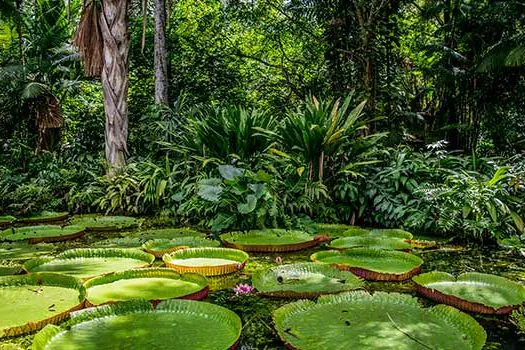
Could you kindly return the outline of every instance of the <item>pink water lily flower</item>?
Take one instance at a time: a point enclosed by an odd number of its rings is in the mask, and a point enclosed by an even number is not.
[[[239,284],[232,290],[234,291],[236,295],[247,294],[253,293],[255,290],[256,289],[248,284]]]

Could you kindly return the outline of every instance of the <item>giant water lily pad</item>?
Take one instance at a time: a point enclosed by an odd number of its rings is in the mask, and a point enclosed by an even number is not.
[[[74,276],[80,278],[85,279],[112,272],[116,272],[141,267],[145,267],[151,265],[155,257],[140,250],[129,249],[107,248],[88,248],[86,249],[74,249],[66,251],[58,255],[54,258],[39,258],[31,260],[25,263],[24,268],[29,272],[56,272]]]
[[[16,221],[17,224],[30,224],[30,225],[46,223],[52,223],[64,221],[68,218],[69,214],[68,212],[59,212],[47,211],[43,211],[33,215],[29,217],[19,218]]]
[[[63,227],[56,225],[42,225],[38,226],[32,226],[4,229],[0,234],[0,239],[7,241],[19,241],[26,240],[32,244],[44,242],[56,242],[79,238],[85,234],[85,227],[81,226],[67,226]]]
[[[202,275],[190,273],[180,274],[172,269],[162,268],[148,268],[123,271],[98,277],[91,279],[84,284],[87,291],[86,303],[91,306],[103,304],[111,302],[141,299],[157,302],[161,300],[179,298],[198,300],[205,298],[208,294],[207,279]]]
[[[89,215],[84,215],[82,216],[76,216],[71,220],[71,224],[85,227],[88,232],[105,232],[120,231],[129,229],[133,229],[137,227],[139,223],[137,219],[132,217],[124,216],[111,216]]]
[[[16,264],[0,264],[0,276],[3,276],[16,275],[21,273],[24,272],[23,267],[22,265]]]
[[[521,304],[525,301],[525,287],[518,283],[499,276],[474,272],[463,273],[456,277],[446,272],[442,272],[434,271],[413,277],[418,292],[425,296],[438,302],[451,305],[464,310],[481,313],[494,314],[506,314],[510,313]]]
[[[317,224],[316,225],[316,229],[317,233],[322,235],[326,235],[330,237],[339,237],[343,232],[354,229],[360,229],[357,227],[352,225],[336,224],[331,224],[319,223]]]
[[[164,254],[176,251],[180,249],[188,248],[193,247],[217,247],[221,244],[219,241],[207,239],[202,237],[188,236],[183,236],[183,237],[172,239],[157,239],[151,240],[143,244],[142,247],[145,251],[159,258],[163,256]]]
[[[252,280],[254,287],[261,293],[269,296],[289,298],[311,298],[316,297],[322,294],[329,294],[352,290],[360,288],[364,285],[363,281],[348,271],[341,271],[327,264],[303,263],[292,264],[276,266],[266,270],[259,270],[253,275]]]
[[[348,237],[351,236],[364,236],[375,237],[392,238],[396,238],[409,240],[413,238],[413,235],[409,232],[404,230],[398,229],[377,229],[369,230],[358,228],[354,228],[346,231],[340,234],[340,236]]]
[[[4,215],[5,216],[0,216],[0,229],[10,226],[14,223],[16,219],[14,216]]]
[[[139,236],[145,240],[156,239],[173,239],[181,237],[193,236],[198,237],[203,237],[206,235],[199,231],[186,227],[181,228],[173,228],[151,229],[134,233],[134,235]]]
[[[340,251],[323,251],[313,254],[310,258],[315,262],[328,263],[342,270],[348,270],[359,276],[368,280],[391,281],[400,281],[405,280],[420,272],[423,260],[416,256],[405,252],[364,248],[355,248],[350,250]]]
[[[112,349],[154,349],[158,350],[169,349],[215,350],[233,349],[237,343],[241,333],[242,325],[240,318],[233,312],[223,307],[209,303],[187,300],[170,300],[161,302],[155,310],[148,301],[136,300],[110,305],[106,305],[73,313],[71,319],[63,327],[49,326],[36,335],[33,344],[33,350],[76,349],[89,350]]]
[[[227,248],[217,248],[209,247],[207,248],[190,248],[176,251],[163,256],[163,260],[168,267],[173,268],[181,272],[192,272],[199,273],[206,276],[214,276],[232,273],[240,270],[244,268],[245,264],[249,257],[246,253],[240,250]]]
[[[0,244],[0,260],[26,260],[37,257],[43,255],[48,255],[52,253],[55,249],[54,245],[48,244],[31,244],[23,242],[17,242],[13,243],[4,243]]]
[[[351,236],[349,237],[342,237],[331,241],[328,247],[332,249],[336,249],[340,250],[361,247],[381,249],[394,250],[410,250],[413,246],[402,239],[397,238],[383,237],[357,236]]]
[[[256,230],[245,232],[235,232],[223,234],[220,237],[225,246],[251,252],[280,252],[295,251],[310,248],[316,246],[321,240],[305,232],[296,230],[269,229],[267,230]]]
[[[0,337],[15,336],[39,330],[48,323],[58,323],[67,318],[70,312],[82,308],[85,291],[80,281],[72,277],[58,274],[38,273],[29,275],[0,277],[0,316]]]
[[[315,302],[304,300],[285,305],[274,312],[274,322],[280,337],[293,349],[308,350],[328,349],[333,350],[366,350],[370,349],[379,350],[385,349],[408,350],[445,349],[481,350],[486,342],[486,334],[483,328],[470,316],[450,306],[440,305],[425,309],[419,305],[416,298],[405,294],[377,292],[373,295],[362,292],[348,292],[336,295],[322,296]]]

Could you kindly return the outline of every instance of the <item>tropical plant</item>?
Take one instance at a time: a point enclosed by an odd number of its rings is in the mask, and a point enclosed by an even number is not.
[[[205,276],[215,276],[229,274],[243,269],[250,255],[240,250],[227,248],[203,247],[205,248],[189,248],[176,251],[163,256],[163,260],[166,266],[173,268],[182,273],[187,272],[192,272],[201,274]]]
[[[306,249],[316,246],[321,241],[320,237],[315,237],[303,231],[297,230],[269,229],[264,230],[251,230],[247,232],[234,232],[222,234],[220,238],[225,246],[251,252],[282,252]]]

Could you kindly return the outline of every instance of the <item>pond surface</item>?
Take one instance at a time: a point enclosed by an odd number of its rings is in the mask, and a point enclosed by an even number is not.
[[[241,342],[241,350],[285,349],[272,325],[271,312],[291,300],[268,299],[251,294],[237,296],[231,289],[241,282],[251,284],[251,276],[254,271],[275,265],[278,258],[282,259],[283,264],[308,261],[311,254],[322,249],[318,248],[294,253],[250,254],[250,260],[243,271],[232,275],[210,278],[211,293],[206,301],[225,306],[238,314],[242,318],[244,327]],[[496,274],[525,283],[525,258],[505,250],[500,250],[493,247],[461,246],[444,245],[438,250],[418,251],[414,253],[424,259],[423,272],[439,270],[455,274],[473,271]],[[487,316],[473,315],[487,331],[488,338],[485,349],[525,349],[525,335],[518,334],[507,316]],[[365,288],[369,291],[380,291],[409,293],[415,296],[412,282],[395,283],[381,282],[367,282]],[[87,247],[100,240],[115,237],[126,236],[126,232],[118,235],[100,234],[94,235],[75,241],[55,244],[59,252],[70,248]],[[16,344],[21,348],[30,348],[33,336],[29,335],[22,337],[0,341],[0,350],[13,349],[4,345],[10,343]],[[429,306],[434,303],[420,298],[422,303]],[[161,266],[162,262],[157,260],[155,264]],[[3,264],[9,263],[4,260]]]

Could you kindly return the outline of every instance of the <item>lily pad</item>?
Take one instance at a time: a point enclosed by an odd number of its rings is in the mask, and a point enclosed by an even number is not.
[[[6,215],[8,216],[0,216],[0,229],[10,226],[15,222],[16,218],[14,216],[10,216]]]
[[[37,273],[28,275],[0,277],[0,316],[0,337],[11,337],[39,330],[48,323],[58,323],[67,318],[70,312],[82,308],[85,291],[80,281],[72,277],[58,274]]]
[[[343,237],[333,240],[328,246],[329,248],[334,249],[340,250],[361,247],[381,249],[392,250],[410,250],[413,246],[402,239],[386,237],[357,236],[351,236],[349,237]]]
[[[74,276],[80,278],[85,279],[113,272],[117,272],[130,269],[150,266],[154,260],[154,256],[139,250],[129,249],[107,248],[88,248],[84,249],[72,249],[64,252],[58,255],[54,258],[39,258],[28,261],[23,265],[27,272],[56,272]]]
[[[262,294],[275,297],[292,298],[314,298],[320,295],[337,293],[361,288],[364,284],[362,280],[351,273],[347,271],[341,271],[326,264],[302,263],[275,266],[266,270],[259,270],[253,275],[252,280],[254,287]]]
[[[120,238],[114,238],[98,241],[90,245],[91,247],[104,248],[128,248],[141,249],[142,244],[144,240],[134,237],[122,237]]]
[[[43,255],[48,255],[52,253],[55,249],[54,245],[48,244],[30,244],[23,242],[17,242],[13,243],[4,243],[0,244],[0,260],[26,260],[37,257]]]
[[[233,349],[236,345],[241,334],[242,326],[240,318],[233,312],[223,307],[209,303],[181,299],[162,301],[155,310],[149,302],[141,300],[130,301],[83,310],[72,314],[71,319],[61,327],[53,326],[48,326],[35,336],[32,350],[77,349],[88,350],[111,349],[154,349],[158,350],[179,349],[206,350],[217,349]]]
[[[321,296],[317,302],[302,300],[288,304],[276,310],[273,316],[277,331],[282,340],[292,349],[310,350],[327,349],[333,350],[364,349],[384,350],[389,349],[411,350],[442,349],[481,350],[486,342],[486,333],[473,317],[449,306],[442,305],[426,308],[420,306],[416,298],[406,294],[377,292],[373,295],[363,292],[348,292],[336,295]]]
[[[162,300],[178,298],[197,300],[205,298],[208,293],[208,283],[206,278],[198,274],[189,273],[181,274],[171,269],[163,268],[148,268],[123,271],[94,278],[86,282],[85,286],[87,293],[86,302],[88,306],[98,305],[113,302],[140,299],[148,300],[157,303]]]
[[[185,228],[173,228],[153,229],[137,232],[132,235],[138,236],[146,240],[155,239],[172,239],[189,236],[203,237],[206,235],[199,231],[195,230],[191,228],[183,227]]]
[[[269,229],[267,230],[256,230],[245,232],[235,232],[223,234],[220,237],[225,246],[250,252],[285,252],[306,249],[316,246],[320,241],[315,237],[305,232],[296,230]]]
[[[361,277],[368,280],[387,281],[400,281],[408,279],[420,272],[423,260],[416,256],[405,252],[364,248],[355,248],[350,250],[340,251],[323,251],[313,254],[310,258],[315,262],[328,263],[342,270],[348,270]]]
[[[3,276],[16,275],[21,273],[24,272],[23,267],[22,265],[12,264],[6,265],[2,264],[1,266],[0,264],[0,276]]]
[[[199,273],[206,276],[214,276],[232,273],[243,269],[249,257],[248,254],[240,250],[227,248],[218,248],[208,247],[206,248],[190,248],[176,251],[163,256],[163,260],[168,267],[173,268],[180,272],[192,272]]]
[[[358,227],[352,227],[338,234],[337,237],[341,237],[358,236],[367,236],[369,235],[371,231],[368,229],[366,229]]]
[[[136,218],[125,216],[111,216],[89,215],[84,215],[82,216],[77,216],[72,218],[71,224],[85,227],[87,232],[110,232],[126,230],[131,229],[137,228],[139,223]]]
[[[398,229],[375,229],[370,231],[369,236],[378,237],[383,237],[400,238],[409,240],[413,238],[413,234],[409,232],[404,230]]]
[[[412,246],[412,248],[419,249],[429,249],[433,248],[438,247],[438,243],[435,241],[426,240],[412,239],[407,239],[409,240],[404,240]]]
[[[31,224],[29,225],[48,223],[54,223],[64,221],[68,218],[69,214],[68,212],[61,212],[45,211],[40,212],[29,217],[17,218],[16,223],[19,224]]]
[[[454,306],[467,311],[489,314],[509,314],[525,301],[525,287],[518,283],[499,276],[474,272],[463,273],[457,276],[457,278],[450,274],[445,272],[434,271],[413,277],[418,292],[425,296],[438,302]]]
[[[180,249],[195,247],[217,247],[221,245],[219,241],[207,239],[202,237],[188,236],[182,236],[184,237],[176,238],[171,240],[167,239],[157,239],[151,240],[147,242],[142,245],[142,249],[160,259],[164,254],[176,251]]]
[[[316,225],[316,230],[318,234],[326,235],[332,237],[340,237],[343,232],[354,229],[359,229],[357,226],[340,224],[331,224],[319,223],[317,224]]]
[[[57,242],[79,238],[85,235],[85,228],[82,226],[67,226],[63,227],[56,225],[42,225],[38,226],[32,226],[12,228],[4,230],[0,233],[0,239],[7,241],[18,241],[27,240],[28,242],[33,244],[45,242],[49,243],[52,242]]]

